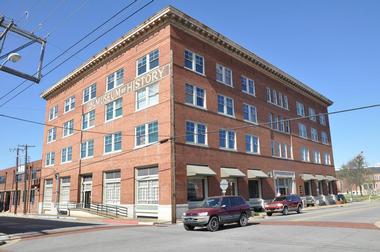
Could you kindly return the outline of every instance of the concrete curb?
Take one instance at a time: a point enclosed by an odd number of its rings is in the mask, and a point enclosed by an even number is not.
[[[375,226],[380,229],[380,221],[378,221],[374,223]]]

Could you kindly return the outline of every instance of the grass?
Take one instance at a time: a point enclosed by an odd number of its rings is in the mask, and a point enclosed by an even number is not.
[[[352,195],[352,202],[357,202],[369,200],[380,200],[380,195],[362,195],[364,196],[356,195]],[[348,194],[345,195],[347,201],[350,202],[350,200],[351,196]]]

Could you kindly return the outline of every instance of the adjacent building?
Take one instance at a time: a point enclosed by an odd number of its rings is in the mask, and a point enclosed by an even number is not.
[[[376,166],[378,167],[367,167],[366,170],[366,174],[365,183],[361,186],[361,190],[360,191],[360,187],[354,184],[350,184],[347,180],[343,179],[339,179],[337,182],[337,188],[339,192],[346,193],[351,193],[355,195],[360,195],[361,192],[364,195],[376,194],[380,194],[380,167]]]
[[[40,160],[29,163],[26,167],[22,165],[17,168],[16,167],[12,167],[0,170],[0,212],[25,213],[38,213],[38,207],[40,191],[40,182],[42,163]]]
[[[173,7],[168,7],[153,16],[59,81],[40,95],[46,102],[46,125],[44,133],[42,186],[43,190],[41,212],[54,211],[58,204],[62,206],[73,203],[121,205],[127,207],[129,217],[150,216],[168,220],[179,216],[182,212],[200,202],[206,197],[221,194],[219,183],[223,178],[230,182],[226,194],[239,194],[248,199],[272,199],[276,194],[325,195],[336,193],[335,175],[329,123],[327,113],[332,101],[231,40]]]

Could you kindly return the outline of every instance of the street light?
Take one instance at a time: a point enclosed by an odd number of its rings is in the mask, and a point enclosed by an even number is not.
[[[7,58],[0,66],[4,66],[8,61],[10,61],[14,63],[15,63],[21,59],[21,55],[17,53],[10,53]]]

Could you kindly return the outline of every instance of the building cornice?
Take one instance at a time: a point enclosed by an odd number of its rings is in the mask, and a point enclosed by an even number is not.
[[[318,102],[328,106],[334,103],[326,97],[309,87],[305,84],[293,77],[246,49],[212,29],[173,7],[169,6],[148,19],[143,23],[135,28],[118,40],[83,64],[54,85],[42,93],[41,97],[48,100],[52,95],[64,87],[71,84],[80,75],[102,63],[127,46],[135,42],[140,38],[162,26],[169,24],[179,28],[220,49],[232,56],[244,62],[249,64],[259,71],[264,73],[277,80],[289,87],[299,92],[312,97]]]

